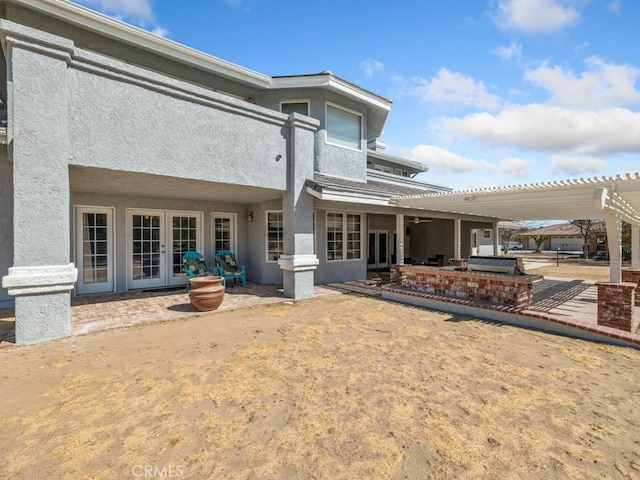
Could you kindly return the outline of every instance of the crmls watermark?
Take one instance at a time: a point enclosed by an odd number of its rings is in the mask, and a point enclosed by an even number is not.
[[[131,470],[132,475],[137,478],[181,478],[184,474],[184,467],[180,466],[162,465],[154,465],[134,465]]]

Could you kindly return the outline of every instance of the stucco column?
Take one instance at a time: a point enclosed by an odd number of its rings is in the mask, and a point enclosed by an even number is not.
[[[607,210],[605,213],[605,219],[607,235],[607,242],[609,251],[610,267],[610,283],[620,283],[622,275],[621,272],[621,241],[622,223],[620,218]]]
[[[314,294],[314,272],[319,262],[314,252],[313,227],[313,197],[307,193],[305,184],[306,180],[313,178],[314,164],[314,145],[315,135],[319,122],[296,113],[292,113],[289,118],[289,142],[288,149],[287,190],[283,199],[283,225],[284,229],[283,252],[278,262],[283,272],[283,288],[285,297],[297,299],[311,298]]]
[[[461,259],[461,219],[455,217],[454,222],[454,259]]]
[[[405,248],[404,244],[405,242],[405,229],[404,214],[396,214],[396,251],[395,249],[396,264],[400,265],[404,264]]]
[[[70,335],[70,293],[77,276],[77,269],[69,263],[70,249],[70,214],[68,161],[69,155],[67,117],[67,66],[74,46],[70,41],[3,20],[0,24],[0,28],[8,64],[8,93],[9,123],[8,128],[9,158],[13,162],[14,214],[14,264],[3,279],[2,285],[15,299],[16,329],[16,344],[34,343]]]

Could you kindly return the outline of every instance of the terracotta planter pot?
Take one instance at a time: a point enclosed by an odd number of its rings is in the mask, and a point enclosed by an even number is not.
[[[189,280],[191,287],[189,294],[191,304],[197,311],[211,311],[217,309],[221,304],[224,298],[225,290],[223,283],[224,279],[218,276],[205,276],[203,277],[196,277]]]

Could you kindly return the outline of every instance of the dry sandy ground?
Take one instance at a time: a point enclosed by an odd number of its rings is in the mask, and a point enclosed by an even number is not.
[[[564,259],[558,266],[555,262],[541,263],[539,267],[534,263],[527,264],[526,273],[542,275],[553,277],[588,280],[593,281],[609,281],[610,270],[608,265],[596,264],[593,262],[584,262],[576,261],[570,262]]]
[[[0,350],[0,477],[8,479],[113,479],[144,478],[225,479],[484,479],[640,479],[640,350],[597,344],[349,295],[329,295],[297,303],[273,305],[84,336],[34,346]]]

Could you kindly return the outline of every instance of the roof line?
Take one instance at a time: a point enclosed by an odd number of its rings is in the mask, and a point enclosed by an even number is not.
[[[13,2],[24,6],[29,9],[40,11],[76,24],[108,36],[152,50],[175,60],[209,70],[224,76],[230,77],[249,84],[267,88],[271,81],[271,77],[254,71],[200,51],[113,18],[67,0],[13,0]]]

